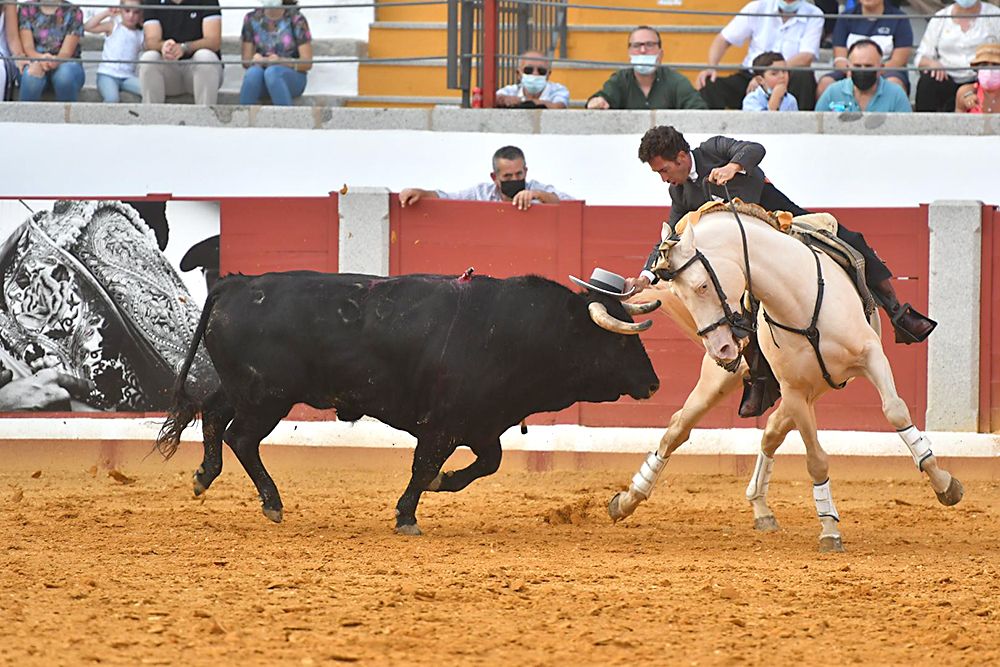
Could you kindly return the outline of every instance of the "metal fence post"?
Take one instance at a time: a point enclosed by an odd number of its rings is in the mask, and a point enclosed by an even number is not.
[[[482,80],[483,108],[491,108],[495,106],[495,94],[497,89],[498,73],[497,45],[499,20],[498,0],[484,0],[483,11],[483,24],[484,34],[482,47],[482,57],[480,64],[482,71]]]

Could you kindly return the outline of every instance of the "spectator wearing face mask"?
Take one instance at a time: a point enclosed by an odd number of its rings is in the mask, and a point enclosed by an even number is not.
[[[980,114],[987,113],[1000,113],[1000,42],[981,45],[977,50],[971,65],[978,70],[976,82],[964,85],[959,88],[956,95],[956,112]],[[993,67],[998,69],[988,69]]]
[[[900,86],[888,83],[881,75],[883,54],[880,46],[872,40],[864,39],[856,42],[848,49],[849,78],[831,84],[822,95],[816,105],[816,111],[853,112],[912,112],[908,98]]]
[[[742,108],[745,111],[798,111],[797,99],[787,90],[789,77],[786,68],[787,64],[780,53],[774,52],[764,52],[756,57],[753,62],[753,70],[758,86],[744,97]]]
[[[943,112],[953,112],[957,90],[962,85],[976,81],[976,71],[968,67],[977,49],[982,44],[1000,42],[1000,7],[977,0],[958,0],[937,13],[929,23],[917,52],[916,63],[919,68],[928,68],[922,72],[918,81],[915,99],[916,111]]]
[[[551,71],[551,61],[539,51],[526,51],[519,57],[518,68],[521,83],[509,85],[496,90],[496,106],[511,108],[535,108],[564,109],[568,107],[569,99],[569,92],[565,85],[549,81]]]
[[[695,84],[710,109],[739,109],[744,96],[755,86],[753,81],[752,62],[761,52],[772,51],[781,53],[789,67],[808,67],[819,54],[821,36],[824,23],[821,10],[800,0],[753,0],[743,7],[713,40],[708,55],[709,68],[699,73]],[[789,89],[796,98],[801,109],[812,110],[815,98],[816,82],[812,71],[790,71],[789,78]],[[749,50],[743,62],[744,69],[729,76],[720,77],[716,68],[730,46],[743,44],[749,40]]]
[[[527,180],[527,170],[524,153],[520,148],[513,146],[504,146],[493,154],[491,180],[455,193],[450,193],[439,190],[426,190],[415,188],[404,189],[399,195],[400,204],[404,207],[415,204],[422,199],[442,199],[505,202],[511,202],[519,210],[527,210],[533,202],[538,202],[551,204],[574,198],[558,191],[552,186],[533,180]]]
[[[619,70],[609,78],[600,91],[591,96],[586,105],[588,109],[707,109],[704,102],[686,78],[661,64],[663,53],[660,35],[655,29],[641,25],[630,33],[627,47],[632,67]]]

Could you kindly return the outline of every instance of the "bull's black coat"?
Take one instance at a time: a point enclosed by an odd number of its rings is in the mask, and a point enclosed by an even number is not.
[[[577,294],[552,281],[533,276],[500,279],[420,275],[389,278],[361,275],[296,272],[222,278],[210,293],[187,358],[190,363],[202,337],[221,380],[221,390],[198,401],[183,390],[189,362],[180,370],[175,393],[175,403],[158,441],[163,451],[172,452],[186,426],[200,410],[204,418],[205,460],[195,477],[195,492],[204,492],[221,470],[222,433],[256,485],[267,517],[280,521],[282,505],[276,487],[261,463],[258,444],[297,403],[336,409],[340,420],[353,421],[367,414],[418,438],[409,485],[397,504],[397,528],[416,533],[415,509],[423,490],[459,491],[476,478],[494,473],[501,462],[500,434],[533,413],[563,409],[578,401],[615,401],[622,395],[646,399],[659,383],[638,336],[612,333],[595,325],[588,312],[588,303],[599,300],[616,319],[631,321],[619,302],[598,294]],[[465,469],[439,475],[444,460],[460,445],[471,447],[478,459]]]

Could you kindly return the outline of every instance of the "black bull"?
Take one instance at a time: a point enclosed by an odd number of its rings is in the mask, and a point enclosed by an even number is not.
[[[658,388],[658,379],[637,335],[652,323],[633,324],[628,313],[648,312],[659,303],[630,307],[595,292],[577,293],[536,275],[502,279],[421,275],[386,278],[365,275],[295,272],[223,278],[210,292],[174,391],[174,402],[156,444],[167,457],[175,451],[182,431],[200,412],[203,418],[204,460],[194,479],[195,494],[204,493],[221,471],[221,442],[227,441],[259,491],[265,516],[277,522],[283,517],[279,492],[260,459],[259,444],[297,403],[337,410],[339,420],[356,421],[366,414],[417,437],[410,482],[397,504],[397,531],[417,534],[415,511],[423,491],[459,491],[477,478],[495,473],[501,462],[500,434],[533,413],[563,409],[578,401],[607,402],[626,395],[645,400]],[[184,384],[202,338],[221,381],[221,389],[190,396]],[[470,447],[477,457],[467,468],[440,474],[441,466],[460,444]]]

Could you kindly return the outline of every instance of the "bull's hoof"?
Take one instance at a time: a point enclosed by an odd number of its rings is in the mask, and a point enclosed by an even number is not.
[[[263,514],[270,520],[275,523],[281,523],[283,519],[283,511],[281,508],[275,509],[262,508]]]
[[[754,522],[754,528],[756,531],[767,532],[775,532],[780,530],[780,527],[774,515],[767,515],[769,516],[755,517]]]
[[[410,524],[408,525],[400,525],[395,528],[396,534],[410,536],[420,536],[423,534],[419,527],[415,524]]]
[[[953,476],[948,487],[944,492],[936,493],[937,498],[942,505],[951,506],[955,505],[961,501],[964,495],[964,487],[957,478]]]
[[[199,497],[207,491],[207,487],[199,480],[199,475],[203,473],[203,470],[200,466],[199,469],[194,473],[192,478],[193,482],[193,490],[195,497]]]
[[[819,541],[819,553],[839,553],[844,551],[841,536],[822,536]]]

